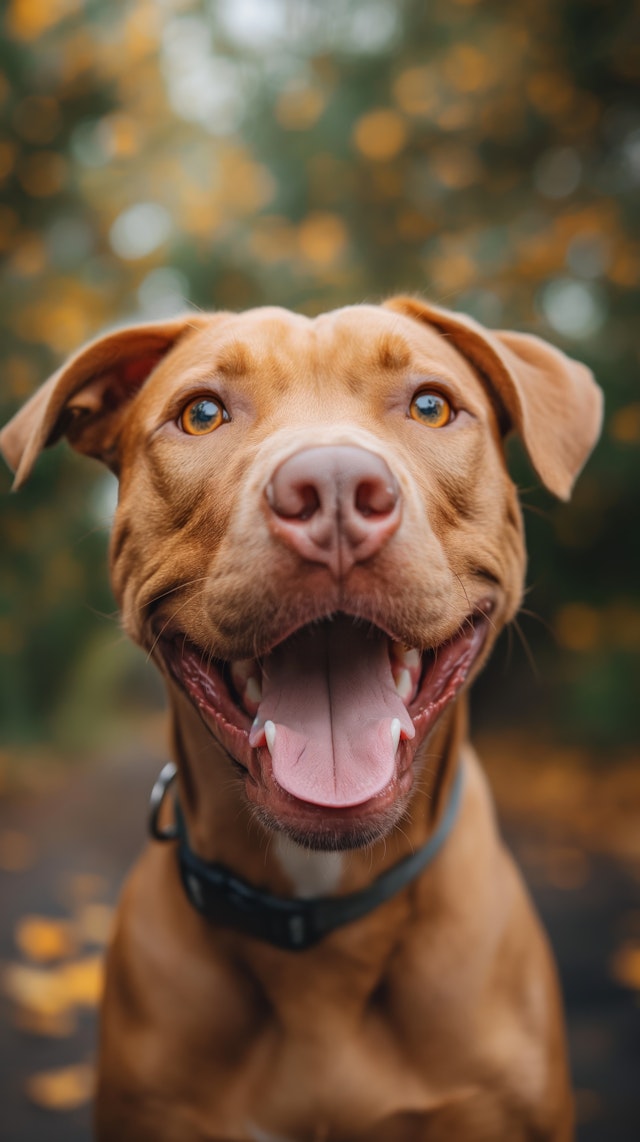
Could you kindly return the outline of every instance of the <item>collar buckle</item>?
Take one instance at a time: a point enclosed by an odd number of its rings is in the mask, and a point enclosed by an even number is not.
[[[149,833],[153,839],[162,842],[169,842],[177,839],[179,835],[177,823],[161,828],[159,820],[162,807],[167,794],[177,775],[178,771],[176,764],[171,761],[165,764],[155,782],[150,795],[148,825]]]

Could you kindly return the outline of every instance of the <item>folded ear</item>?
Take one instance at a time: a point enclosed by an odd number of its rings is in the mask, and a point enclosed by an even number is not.
[[[574,482],[599,436],[602,422],[602,394],[589,369],[535,336],[511,332],[487,330],[471,317],[449,311],[410,297],[395,297],[384,303],[387,307],[427,323],[444,333],[455,346],[481,373],[497,399],[506,430],[513,429],[521,436],[535,470],[547,488],[561,499],[568,500]]]
[[[40,451],[65,435],[76,450],[101,459],[112,468],[117,466],[117,440],[126,404],[138,391],[161,359],[185,333],[200,323],[197,315],[189,314],[172,320],[123,328],[99,338],[82,349],[45,382],[0,432],[0,451],[15,474],[14,491],[25,482]]]

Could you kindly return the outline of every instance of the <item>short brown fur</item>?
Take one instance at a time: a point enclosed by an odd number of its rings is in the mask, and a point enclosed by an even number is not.
[[[384,622],[408,645],[431,647],[451,637],[475,602],[492,593],[492,626],[481,661],[520,604],[525,563],[520,513],[499,442],[502,423],[517,428],[543,481],[565,497],[599,431],[600,398],[587,370],[533,337],[489,332],[468,319],[412,299],[395,299],[386,307],[358,306],[311,320],[275,309],[192,317],[111,335],[75,356],[3,431],[0,443],[20,482],[76,403],[71,440],[77,449],[99,456],[102,439],[122,483],[111,554],[113,583],[128,634],[153,653],[158,631],[180,631],[222,660],[256,655],[276,641],[284,627],[341,610]],[[569,1141],[573,1130],[562,1015],[553,961],[519,876],[499,838],[486,782],[466,736],[466,699],[463,693],[440,719],[423,750],[401,824],[369,848],[347,854],[335,892],[354,892],[427,839],[440,818],[459,760],[464,768],[463,802],[457,824],[435,863],[393,900],[299,955],[207,924],[183,895],[172,847],[149,844],[127,882],[109,955],[102,1022],[96,1134],[101,1142],[453,1142]],[[270,471],[297,448],[335,443],[360,445],[385,458],[403,494],[403,517],[397,533],[379,553],[338,582],[274,541],[265,523],[264,490]],[[295,889],[271,837],[254,817],[242,785],[184,693],[167,677],[182,801],[192,845],[204,859],[221,861],[257,885],[289,896]],[[197,441],[186,437],[165,411],[187,372],[197,392],[210,385],[214,361],[226,361],[215,390],[233,414],[229,427]],[[407,415],[419,378],[435,375],[451,388],[460,411],[447,434],[424,429]],[[148,377],[122,382],[127,362],[142,349],[166,354]],[[553,392],[554,424],[549,424],[547,393]],[[371,370],[371,345],[379,346],[377,369]]]

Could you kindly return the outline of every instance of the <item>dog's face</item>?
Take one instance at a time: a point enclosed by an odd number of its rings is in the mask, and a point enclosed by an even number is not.
[[[189,697],[218,745],[233,759],[248,798],[265,823],[317,848],[359,845],[389,830],[407,806],[427,740],[442,714],[478,671],[499,631],[519,607],[525,564],[520,514],[502,451],[502,435],[516,425],[544,482],[564,497],[598,433],[601,404],[588,371],[533,338],[490,334],[468,320],[403,298],[382,307],[358,306],[310,319],[275,309],[192,318],[115,333],[90,347],[53,378],[5,430],[0,442],[22,480],[40,447],[65,432],[77,448],[107,460],[121,478],[111,551],[113,584],[129,635],[152,653],[170,683]]]

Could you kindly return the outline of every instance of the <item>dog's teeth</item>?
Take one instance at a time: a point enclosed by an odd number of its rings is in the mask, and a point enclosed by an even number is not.
[[[245,711],[251,715],[255,713],[262,699],[262,680],[260,667],[257,660],[251,659],[232,661],[230,668],[231,680]]]
[[[401,724],[399,718],[394,718],[391,723],[390,728],[393,752],[395,754],[399,745],[401,730]]]
[[[421,660],[421,652],[416,648],[408,647],[401,643],[393,642],[391,645],[391,652],[393,660],[403,667],[410,670],[416,670],[420,666]]]
[[[399,696],[406,702],[411,698],[414,690],[414,685],[409,669],[403,668],[394,675],[395,688]]]
[[[249,742],[252,748],[256,749],[265,746],[265,741],[264,726],[258,714],[256,714],[249,735]]]
[[[272,756],[273,755],[276,735],[276,726],[272,720],[266,720],[264,727],[264,731],[268,750]]]
[[[254,675],[248,679],[245,687],[244,696],[247,699],[254,705],[259,705],[262,699],[262,688],[259,680]]]

